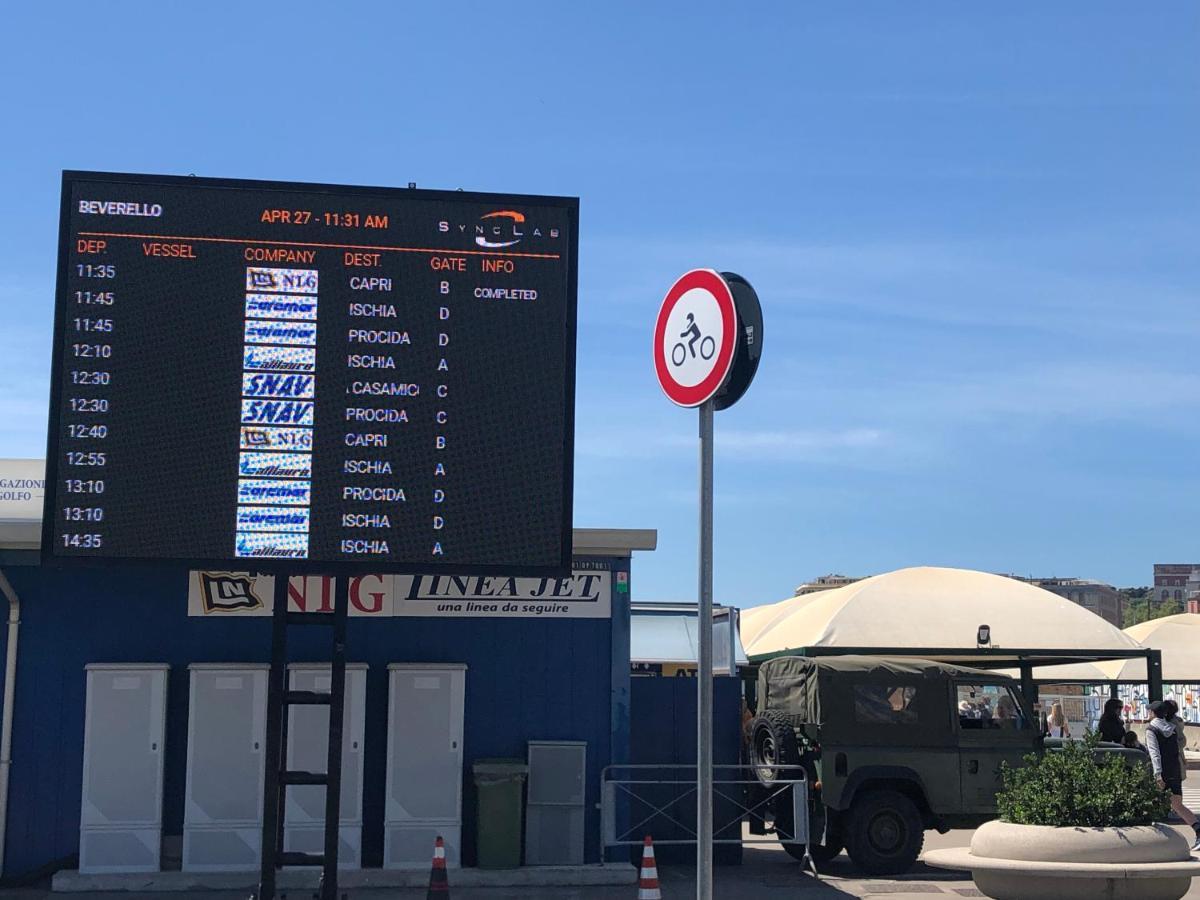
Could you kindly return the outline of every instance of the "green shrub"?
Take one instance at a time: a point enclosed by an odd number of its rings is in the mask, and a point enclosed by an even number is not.
[[[1083,741],[1065,741],[1061,750],[1049,750],[1042,755],[1032,754],[1026,757],[1023,766],[1015,768],[1003,763],[1001,767],[1003,787],[997,797],[999,813],[1004,821],[1019,824],[1052,826],[1113,827],[1144,825],[1166,820],[1170,807],[1169,796],[1158,788],[1148,765],[1127,764],[1121,753],[1095,751],[1098,735],[1089,733]]]

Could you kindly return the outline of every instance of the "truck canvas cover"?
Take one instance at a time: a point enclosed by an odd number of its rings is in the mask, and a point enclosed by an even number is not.
[[[778,657],[761,663],[758,676],[758,708],[785,711],[798,722],[820,724],[826,723],[831,703],[852,703],[851,692],[853,683],[912,683],[924,680],[943,680],[956,677],[987,683],[1012,683],[1010,678],[955,665],[920,659],[847,655],[834,657]]]

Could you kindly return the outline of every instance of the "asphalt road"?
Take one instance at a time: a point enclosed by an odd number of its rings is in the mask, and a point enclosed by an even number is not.
[[[913,872],[896,879],[863,879],[844,854],[823,867],[819,881],[804,872],[801,866],[774,844],[746,847],[742,865],[716,867],[714,895],[719,900],[762,900],[767,897],[802,895],[806,898],[887,898],[891,900],[926,900],[982,896],[965,875],[918,865]],[[460,900],[617,900],[637,898],[637,886],[617,887],[582,888],[456,889],[450,872],[451,897]],[[0,890],[0,900],[47,900],[51,898],[76,898],[86,900],[247,900],[244,892],[175,893],[163,895],[121,893],[53,894],[41,889]],[[683,900],[695,895],[694,869],[691,865],[659,866],[663,900]],[[423,900],[426,891],[422,890],[365,890],[348,893],[348,900]],[[926,837],[925,850],[969,845],[972,831],[954,831],[942,836],[930,831]],[[1195,880],[1186,900],[1200,900],[1200,879]],[[286,900],[308,900],[309,895],[289,891]]]

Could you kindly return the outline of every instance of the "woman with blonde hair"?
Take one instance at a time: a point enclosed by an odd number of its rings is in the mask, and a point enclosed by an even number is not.
[[[1049,737],[1066,738],[1070,738],[1070,733],[1069,724],[1064,712],[1061,702],[1053,702],[1047,722],[1047,733]]]

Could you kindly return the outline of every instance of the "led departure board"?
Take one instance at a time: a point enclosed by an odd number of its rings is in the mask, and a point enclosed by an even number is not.
[[[570,569],[578,200],[568,198],[68,172],[63,181],[43,551],[45,561],[172,562],[257,570],[550,573]]]

